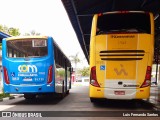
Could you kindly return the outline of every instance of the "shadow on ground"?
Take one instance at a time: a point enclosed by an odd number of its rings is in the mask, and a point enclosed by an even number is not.
[[[38,95],[38,97],[37,95],[35,99],[25,99],[17,102],[13,102],[12,104],[17,105],[28,105],[26,104],[31,105],[56,105],[57,104],[64,99],[64,97],[68,96],[67,95],[63,97],[58,96],[56,95],[57,96],[49,95]]]
[[[137,109],[141,109],[142,108],[144,110],[149,110],[153,109],[154,105],[153,107],[153,104],[151,104],[144,100],[114,100],[102,99],[104,100],[100,100],[94,103],[93,103],[96,108],[111,108],[115,109],[113,108],[120,109],[124,109],[128,110],[126,109],[131,109],[131,108],[135,110]]]

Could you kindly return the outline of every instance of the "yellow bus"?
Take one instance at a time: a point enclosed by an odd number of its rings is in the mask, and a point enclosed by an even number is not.
[[[126,100],[137,99],[148,99],[150,95],[151,73],[154,51],[154,19],[153,14],[149,12],[137,11],[116,11],[114,12],[108,12],[99,14],[95,14],[93,17],[91,32],[90,47],[90,78],[89,95],[91,102],[95,102],[96,100],[101,98],[114,99],[122,99]]]

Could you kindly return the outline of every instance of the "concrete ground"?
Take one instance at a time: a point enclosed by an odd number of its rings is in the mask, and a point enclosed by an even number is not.
[[[150,93],[150,97],[149,102],[155,105],[155,106],[159,111],[160,109],[160,81],[159,84],[151,87]]]
[[[151,103],[156,107],[154,108],[160,110],[160,81],[158,85],[152,85],[151,88],[150,93],[150,97],[148,101],[149,102]],[[85,85],[80,83],[76,83],[75,85],[75,82],[72,86],[76,87],[77,86],[89,86],[85,84]],[[12,96],[22,96],[22,94],[18,95],[19,94],[15,95],[17,94],[11,94]],[[0,93],[2,93],[2,85],[0,85]],[[16,98],[18,97],[14,97]]]

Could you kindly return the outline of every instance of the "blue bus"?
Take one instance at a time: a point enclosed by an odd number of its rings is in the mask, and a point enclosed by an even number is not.
[[[70,61],[65,55],[53,39],[52,37],[46,36],[26,36],[20,37],[12,37],[4,38],[2,41],[2,57],[3,77],[4,93],[20,94],[24,94],[24,98],[27,99],[31,99],[36,97],[36,95],[42,94],[53,93],[58,94],[61,96],[63,96],[68,93],[71,88],[71,74],[72,70],[71,67],[71,63]]]

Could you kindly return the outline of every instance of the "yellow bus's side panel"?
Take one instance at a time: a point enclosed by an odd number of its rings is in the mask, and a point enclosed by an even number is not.
[[[144,57],[146,57],[148,66],[151,66],[152,67],[153,60],[154,54],[154,18],[152,13],[148,13],[150,14],[151,28],[151,34],[145,35],[143,35],[139,36],[140,41],[139,42],[139,47],[140,49],[144,49],[147,53],[147,56]],[[137,89],[136,98],[137,99],[143,99],[141,98],[145,99],[149,98],[150,94],[150,86],[146,87]],[[137,82],[141,83],[143,82],[143,78],[146,77],[141,75],[141,70],[143,69],[139,69],[138,72],[138,74],[139,78]],[[143,70],[145,69],[146,71],[145,65],[140,62],[138,65],[139,68],[144,68]]]
[[[89,95],[91,98],[104,98],[104,88],[101,88],[95,87],[91,85],[89,86],[90,90]]]
[[[100,57],[100,51],[102,50],[106,50],[106,43],[107,45],[106,40],[106,36],[103,36],[102,35],[98,36],[94,37],[97,39],[95,39],[96,47],[95,45],[96,49],[96,68],[97,78],[98,82],[101,87],[104,87],[105,73],[105,69],[107,68],[104,68],[104,70],[101,69],[101,66],[105,67],[105,62],[106,61],[102,61]],[[98,37],[98,39],[96,38]]]
[[[90,64],[90,67],[95,66],[95,38],[96,32],[97,18],[99,16],[95,15],[93,18],[92,25],[91,33],[90,44],[90,62],[89,60]]]
[[[142,85],[144,81],[146,72],[147,68],[147,67],[148,66],[151,66],[152,68],[153,56],[153,35],[151,34],[152,35],[146,34],[143,34],[139,35],[139,38],[138,49],[142,49],[145,50],[146,53],[144,57],[143,56],[143,61],[139,61],[138,64],[138,69],[137,74],[138,72],[137,77],[138,75],[137,83],[138,85]],[[145,99],[149,98],[150,94],[150,86],[142,88],[137,88],[136,99],[143,99],[141,98]],[[141,74],[144,73],[145,73],[145,74]],[[145,65],[144,63],[145,63],[146,63]]]
[[[149,98],[150,94],[150,87],[146,87],[144,88],[140,88],[137,90],[135,99],[145,99]]]
[[[96,65],[95,62],[96,56],[95,39],[96,31],[97,21],[97,17],[99,16],[95,15],[94,15],[92,23],[91,35],[90,42],[90,74],[91,72],[91,67],[92,67]],[[98,94],[99,95],[96,91],[95,87],[96,89],[96,87],[92,86],[93,85],[90,85],[89,90],[89,96],[92,97],[96,96],[96,98]]]

